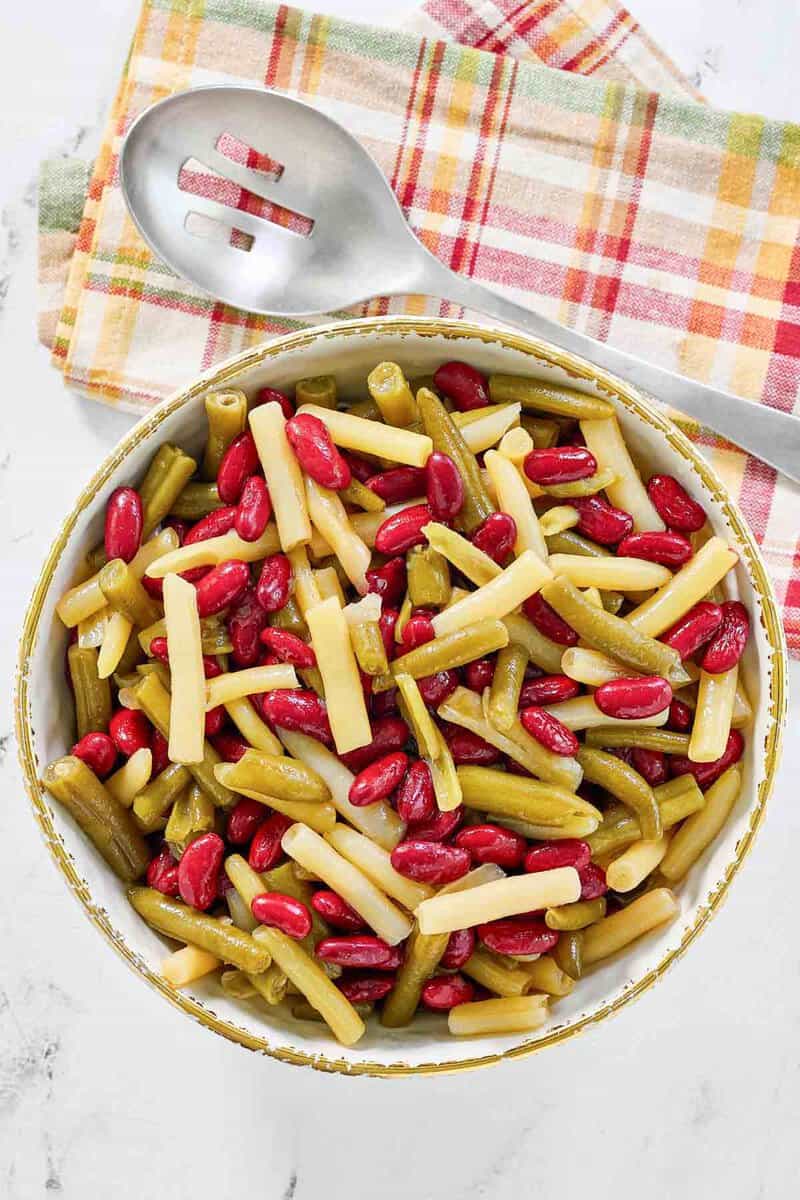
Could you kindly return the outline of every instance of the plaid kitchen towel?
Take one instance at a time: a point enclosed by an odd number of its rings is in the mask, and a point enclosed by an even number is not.
[[[118,141],[133,118],[156,99],[194,85],[228,81],[262,84],[310,101],[345,125],[371,151],[390,180],[413,227],[433,252],[451,266],[560,321],[690,375],[788,412],[797,407],[800,388],[800,127],[709,108],[615,0],[430,0],[413,19],[413,32],[388,31],[256,0],[146,0],[104,137],[77,219],[74,196],[84,181],[69,161],[42,175],[42,333],[70,387],[139,413],[214,362],[298,324],[247,314],[216,302],[172,274],[144,247],[126,213],[117,178]],[[798,491],[767,467],[701,429],[693,433],[741,503],[769,562],[792,648],[800,653],[800,557]],[[371,302],[357,312],[449,313],[443,303],[415,297]],[[222,181],[189,173],[188,186],[222,192]],[[244,209],[251,199],[227,188],[227,200]]]

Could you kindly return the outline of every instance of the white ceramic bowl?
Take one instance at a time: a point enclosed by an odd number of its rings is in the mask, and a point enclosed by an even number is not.
[[[48,847],[68,885],[99,930],[141,977],[202,1024],[246,1046],[284,1060],[342,1072],[390,1075],[454,1070],[524,1054],[564,1039],[613,1012],[651,986],[694,939],[715,911],[749,848],[762,815],[777,764],[785,698],[786,656],[779,616],[761,557],[737,507],[687,439],[631,388],[577,358],[528,337],[454,322],[391,318],[340,323],[286,336],[243,354],[203,376],[138,423],[99,468],[67,518],[45,562],[28,611],[21,640],[17,712],[20,753],[31,801]],[[642,940],[631,951],[593,971],[554,1007],[550,1022],[536,1034],[457,1039],[448,1036],[443,1019],[425,1015],[406,1030],[387,1031],[372,1019],[366,1037],[354,1048],[338,1047],[323,1027],[230,999],[215,983],[204,982],[177,994],[157,975],[166,945],[129,907],[122,886],[63,810],[51,807],[37,780],[44,764],[67,751],[72,740],[73,715],[62,672],[66,634],[55,615],[55,602],[72,581],[85,550],[102,537],[103,510],[111,491],[122,484],[137,484],[158,444],[167,439],[195,453],[202,449],[204,394],[223,385],[242,387],[248,394],[263,386],[290,387],[296,378],[335,373],[341,394],[364,396],[366,373],[380,360],[396,360],[411,377],[431,373],[442,361],[462,358],[484,370],[539,376],[609,398],[615,404],[628,443],[642,468],[672,473],[704,504],[715,532],[731,541],[741,556],[729,591],[743,600],[753,617],[753,632],[742,667],[757,719],[748,733],[743,792],[725,828],[680,889],[681,915],[674,923]]]

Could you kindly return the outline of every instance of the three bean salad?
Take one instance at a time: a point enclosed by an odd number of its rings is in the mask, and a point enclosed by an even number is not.
[[[66,670],[74,698],[77,742],[44,772],[44,787],[65,807],[128,889],[130,904],[151,927],[178,944],[160,970],[175,989],[212,974],[231,997],[327,1025],[343,1045],[356,1044],[371,1013],[387,1028],[407,1026],[421,1009],[441,1014],[454,1036],[536,1030],[591,967],[677,916],[679,884],[720,831],[740,792],[743,731],[753,717],[738,669],[749,633],[748,612],[721,589],[738,555],[707,527],[705,510],[668,474],[642,479],[608,401],[539,379],[495,374],[453,360],[429,378],[408,380],[394,362],[379,363],[366,379],[367,399],[343,400],[331,375],[298,381],[291,398],[277,390],[216,392],[205,399],[208,427],[202,461],[165,442],[137,486],[117,487],[106,505],[104,542],[88,552],[82,578],[58,601],[57,614],[70,632]]]

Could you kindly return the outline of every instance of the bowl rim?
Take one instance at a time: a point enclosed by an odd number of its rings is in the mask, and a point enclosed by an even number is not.
[[[15,728],[24,784],[39,828],[62,877],[90,920],[133,971],[180,1010],[214,1032],[238,1044],[284,1062],[352,1076],[388,1077],[455,1073],[529,1055],[566,1040],[612,1016],[652,987],[684,953],[718,910],[753,843],[764,816],[778,766],[787,704],[787,654],[781,618],[761,553],[739,507],[712,468],[682,431],[627,382],[548,342],[523,333],[454,319],[391,316],[361,318],[327,323],[277,337],[221,362],[163,401],[133,426],[107,455],[79,495],[49,549],[27,607],[19,643],[15,693]],[[748,574],[759,600],[766,638],[771,652],[767,669],[769,690],[764,702],[767,724],[764,751],[764,769],[746,831],[737,844],[734,855],[703,902],[697,904],[694,918],[678,945],[620,995],[593,1012],[538,1039],[496,1053],[443,1062],[418,1063],[364,1061],[356,1063],[275,1044],[220,1017],[187,994],[172,988],[133,951],[113,926],[107,912],[95,902],[53,824],[38,776],[28,700],[28,668],[37,639],[43,607],[55,570],[82,513],[129,453],[175,412],[203,392],[225,384],[243,372],[288,351],[301,351],[320,339],[355,337],[370,333],[403,334],[498,343],[562,369],[574,379],[589,382],[662,433],[673,450],[692,465],[730,523],[743,550]]]

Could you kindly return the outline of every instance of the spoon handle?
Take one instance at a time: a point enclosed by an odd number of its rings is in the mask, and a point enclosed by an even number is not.
[[[691,416],[784,474],[796,483],[800,483],[800,418],[745,399],[675,373],[563,325],[513,302],[473,281],[442,267],[441,271],[429,269],[426,273],[426,293],[444,297],[553,343],[632,383],[641,390]]]

